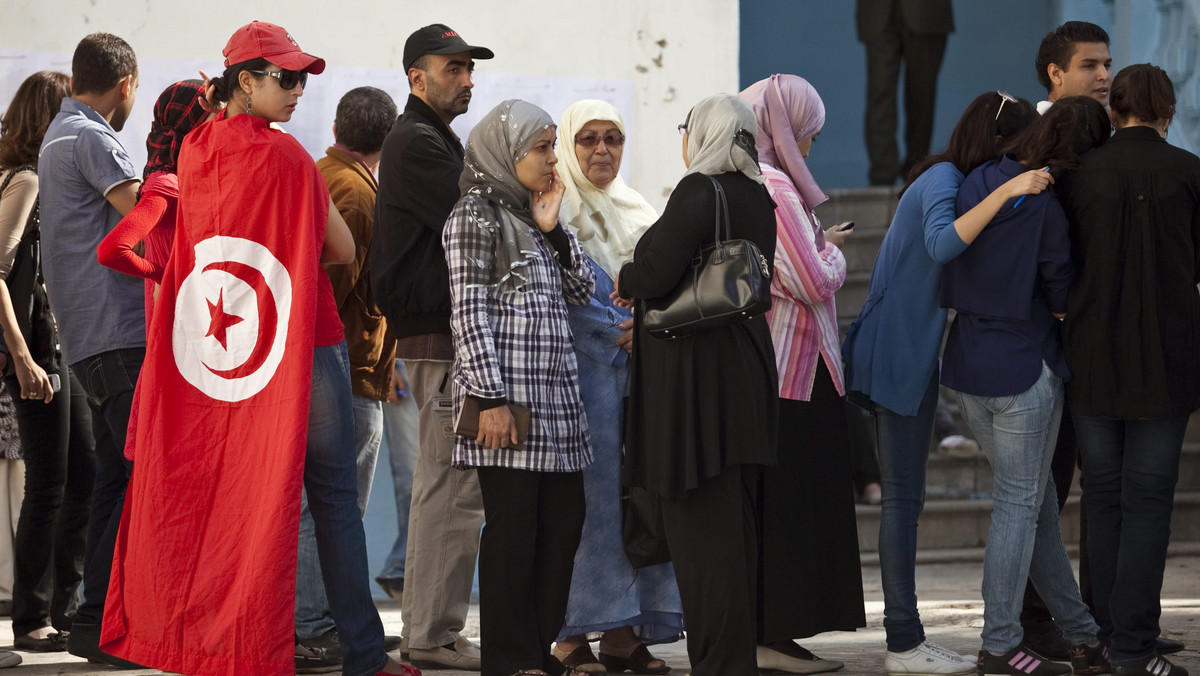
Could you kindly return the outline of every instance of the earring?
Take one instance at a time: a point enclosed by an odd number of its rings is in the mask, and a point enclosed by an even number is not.
[[[247,114],[253,114],[252,109],[252,102],[250,93],[246,93],[246,102],[245,106]]]

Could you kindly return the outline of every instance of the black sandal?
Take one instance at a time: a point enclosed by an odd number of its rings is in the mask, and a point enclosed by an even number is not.
[[[628,656],[620,656],[607,653],[600,649],[599,660],[609,671],[619,673],[627,670],[635,674],[648,675],[660,675],[669,673],[671,669],[664,661],[653,656],[644,643],[640,643]],[[650,663],[655,661],[663,662],[662,666],[651,668]]]

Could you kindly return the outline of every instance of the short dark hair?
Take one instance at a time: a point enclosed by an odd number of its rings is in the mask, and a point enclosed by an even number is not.
[[[1052,86],[1047,70],[1051,63],[1056,64],[1060,69],[1067,70],[1078,43],[1103,43],[1108,45],[1110,41],[1108,33],[1098,25],[1082,21],[1068,21],[1061,25],[1042,39],[1036,58],[1037,77],[1039,82],[1049,92]]]
[[[130,45],[120,37],[106,33],[93,33],[82,39],[75,49],[72,62],[72,93],[76,95],[85,94],[102,94],[108,92],[122,79],[130,75],[136,75],[138,71],[136,56]]]
[[[387,135],[397,118],[397,107],[392,98],[384,91],[374,87],[364,86],[350,90],[340,100],[336,109],[335,124],[335,139],[337,143],[359,154],[370,154],[380,150]]]
[[[417,57],[409,67],[409,71],[413,69],[422,70],[420,71],[428,72],[429,64],[429,54],[422,54],[421,56]],[[405,72],[407,82],[408,81],[410,89],[412,88],[412,82],[408,75],[408,71]]]
[[[999,91],[989,91],[975,98],[967,107],[951,134],[947,147],[938,154],[926,157],[909,171],[905,190],[925,171],[939,162],[951,162],[964,176],[983,163],[1001,157],[1001,146],[1027,128],[1038,117],[1035,107],[1028,101],[1018,97],[1005,98]]]
[[[1131,65],[1124,68],[1114,78],[1110,92],[1110,107],[1115,118],[1120,124],[1132,116],[1143,122],[1151,122],[1162,119],[1170,119],[1174,116],[1176,99],[1173,85],[1168,75],[1162,68],[1147,63]]]
[[[1105,143],[1111,135],[1111,127],[1108,115],[1103,104],[1089,96],[1072,96],[1059,99],[1027,129],[1005,147],[1004,151],[1032,169],[1047,166],[1055,177],[1078,166],[1080,155]]]
[[[25,79],[19,87],[0,123],[0,166],[7,169],[27,165],[36,165],[40,146],[49,125],[60,109],[63,98],[70,95],[67,74],[53,71],[39,71]]]

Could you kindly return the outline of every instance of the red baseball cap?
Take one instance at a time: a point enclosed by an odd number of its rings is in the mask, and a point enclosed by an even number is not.
[[[311,74],[320,74],[325,68],[325,61],[302,51],[297,43],[285,29],[277,25],[256,20],[238,29],[229,40],[223,51],[226,67],[256,58],[263,58],[284,69],[296,71],[306,71]]]

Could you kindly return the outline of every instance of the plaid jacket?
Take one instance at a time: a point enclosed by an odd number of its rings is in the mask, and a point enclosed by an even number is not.
[[[522,451],[491,450],[466,437],[456,437],[452,460],[458,468],[493,466],[535,471],[569,472],[582,470],[592,462],[587,423],[579,393],[577,364],[564,301],[578,305],[589,303],[596,279],[576,240],[568,232],[572,259],[563,263],[543,236],[537,235],[539,255],[523,270],[530,278],[519,290],[500,289],[492,283],[491,263],[494,259],[499,227],[495,206],[480,197],[466,196],[459,200],[446,223],[443,240],[449,270],[452,303],[451,326],[455,349],[453,396],[456,416],[466,395],[484,398],[500,398],[532,409],[531,430]]]

